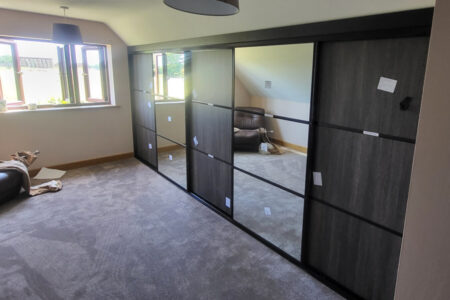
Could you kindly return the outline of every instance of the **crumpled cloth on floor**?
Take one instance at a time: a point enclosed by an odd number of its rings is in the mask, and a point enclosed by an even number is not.
[[[42,194],[49,192],[56,192],[62,189],[62,182],[58,180],[54,180],[35,186],[31,186],[31,179],[28,172],[28,168],[37,158],[38,151],[33,152],[29,151],[25,151],[21,152],[17,152],[10,157],[14,160],[6,161],[0,161],[0,171],[5,170],[14,170],[19,171],[22,175],[22,186],[25,190],[30,196],[34,196]]]

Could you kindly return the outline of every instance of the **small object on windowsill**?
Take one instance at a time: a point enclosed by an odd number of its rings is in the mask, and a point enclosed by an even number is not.
[[[32,111],[37,110],[37,104],[35,103],[28,103],[28,110]]]
[[[6,112],[7,110],[6,100],[0,100],[0,112]]]

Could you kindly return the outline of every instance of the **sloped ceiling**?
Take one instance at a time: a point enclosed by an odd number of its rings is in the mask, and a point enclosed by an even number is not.
[[[129,45],[137,45],[211,35],[306,23],[352,17],[422,8],[434,6],[435,0],[240,0],[240,14],[227,17],[213,17],[194,15],[177,11],[164,5],[162,0],[0,0],[0,8],[20,10],[61,16],[62,12],[59,6],[64,5],[69,6],[68,17],[99,21],[106,23]]]

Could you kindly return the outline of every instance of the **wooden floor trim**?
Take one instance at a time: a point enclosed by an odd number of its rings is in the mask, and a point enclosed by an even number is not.
[[[109,156],[97,158],[69,163],[50,166],[47,168],[50,168],[62,170],[67,170],[79,168],[98,164],[115,161],[128,158],[134,157],[134,153],[132,152],[128,152],[130,153],[126,153]],[[37,174],[40,169],[33,169],[29,171],[30,176],[33,177]]]
[[[307,147],[305,147],[298,145],[290,143],[280,140],[274,138],[270,138],[275,144],[289,148],[290,148],[297,151],[307,154]]]

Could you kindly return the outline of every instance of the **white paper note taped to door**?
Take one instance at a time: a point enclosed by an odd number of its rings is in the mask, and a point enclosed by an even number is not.
[[[196,136],[195,137],[194,135],[193,141],[196,147],[199,143],[198,142],[198,140]]]
[[[150,107],[150,110],[152,106],[151,102],[148,102],[147,105],[149,109]]]
[[[170,155],[168,156],[169,160],[173,160],[173,159],[172,155]]]
[[[152,144],[148,144],[148,147],[151,151],[152,147]]]
[[[378,90],[380,90],[385,91],[390,93],[394,93],[396,88],[397,82],[397,80],[392,79],[384,77],[380,77],[379,83],[378,86]]]
[[[271,215],[271,211],[270,207],[264,207],[264,211],[266,216],[270,216]]]
[[[172,122],[172,117],[170,116],[168,116],[168,122]]]
[[[225,199],[225,203],[226,207],[230,208],[231,206],[231,199],[227,197]]]
[[[322,186],[322,177],[321,172],[313,172],[313,179],[314,185],[318,186]]]

